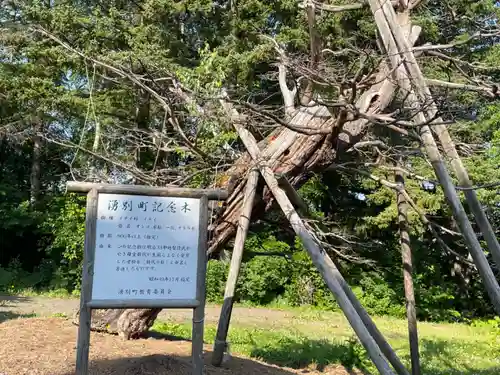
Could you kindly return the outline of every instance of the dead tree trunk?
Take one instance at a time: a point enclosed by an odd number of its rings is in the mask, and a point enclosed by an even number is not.
[[[371,122],[365,118],[346,121],[344,111],[335,119],[326,107],[309,102],[307,106],[302,106],[294,111],[290,106],[290,100],[286,100],[288,123],[291,127],[280,127],[258,144],[262,156],[268,160],[268,165],[275,173],[285,176],[296,189],[306,181],[310,173],[322,169],[333,162],[363,137],[369,128]],[[252,158],[247,152],[237,160],[215,187],[229,189],[229,199],[225,202],[225,206],[218,214],[211,228],[212,240],[209,244],[209,255],[216,253],[235,235],[239,218],[241,213],[246,182],[245,178],[248,174],[252,164]],[[390,68],[385,62],[380,66],[373,86],[362,94],[356,102],[356,107],[359,111],[369,115],[379,114],[384,111],[391,102],[395,94],[397,86],[389,76]],[[92,329],[117,333],[118,327],[130,333],[136,328],[148,327],[148,313],[138,313],[137,318],[145,322],[130,322],[130,328],[125,329],[126,318],[118,325],[122,313],[107,310],[93,314]],[[257,218],[271,208],[274,200],[272,193],[267,188],[267,193],[254,199],[253,216]],[[419,27],[410,28],[405,16],[398,20],[405,29],[410,43],[415,43],[421,31]],[[142,331],[136,331],[130,334],[124,334],[124,337],[134,337],[140,335]],[[150,315],[156,317],[156,309],[148,310]],[[290,98],[290,92],[283,92],[284,98]],[[297,128],[306,130],[302,134]]]
[[[153,309],[106,309],[92,310],[91,327],[91,331],[104,332],[112,334],[116,334],[126,340],[140,338],[142,334],[148,331],[154,323],[161,309],[157,308]],[[79,325],[79,310],[75,312],[73,319],[73,324]]]

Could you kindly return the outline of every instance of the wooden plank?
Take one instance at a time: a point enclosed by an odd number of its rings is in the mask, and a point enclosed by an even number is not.
[[[96,189],[91,189],[88,194],[87,199],[86,212],[85,235],[83,264],[82,277],[82,286],[80,302],[80,308],[78,334],[77,343],[76,366],[76,375],[88,375],[89,352],[91,320],[91,310],[87,303],[91,300],[92,287],[96,236],[96,225],[97,213],[98,193]]]
[[[242,261],[244,246],[248,231],[257,186],[259,178],[259,171],[255,169],[249,172],[247,181],[242,210],[239,220],[230,267],[226,284],[223,306],[222,307],[218,325],[212,358],[212,364],[215,366],[220,366],[222,362],[224,352],[227,346],[226,340],[230,322],[236,285]]]
[[[399,375],[408,375],[410,374],[393,349],[378,329],[368,313],[366,311],[338,269],[334,270],[334,274],[355,309],[371,335],[379,346],[382,352],[394,368]],[[304,215],[309,216],[310,212],[306,204],[286,178],[283,176],[279,178],[279,184],[285,191],[290,198],[291,201]]]
[[[196,189],[172,187],[155,187],[140,185],[121,185],[78,182],[72,181],[66,183],[67,192],[86,193],[95,188],[99,193],[122,194],[149,196],[174,197],[191,198],[200,198],[203,196],[207,196],[208,200],[217,200],[222,201],[228,199],[228,194],[227,190],[219,189]]]
[[[332,292],[355,332],[368,353],[374,364],[382,375],[391,375],[395,374],[377,344],[372,337],[335,276],[335,271],[339,271],[327,253],[321,249],[307,229],[294,208],[284,191],[280,188],[272,170],[259,158],[260,151],[252,134],[247,130],[236,120],[233,124],[251,157],[257,162],[260,171],[273,195],[296,233],[301,239],[313,262],[322,276],[329,288]]]
[[[158,308],[194,308],[200,305],[199,301],[195,299],[183,300],[164,300],[160,299],[154,300],[150,300],[133,299],[129,300],[91,300],[86,305],[93,309],[113,309],[136,308],[143,308],[147,309]]]
[[[400,236],[400,242],[402,254],[404,285],[409,336],[410,352],[412,375],[421,375],[418,336],[417,324],[416,309],[412,272],[412,252],[410,242],[409,229],[407,216],[408,206],[405,195],[403,194],[404,184],[404,179],[402,173],[398,171],[395,174],[395,182],[399,185],[401,190],[397,191],[398,220]]]
[[[204,339],[204,322],[205,308],[206,286],[206,272],[207,258],[206,254],[208,247],[208,196],[203,194],[200,198],[199,238],[197,273],[197,298],[199,305],[193,309],[192,346],[193,375],[202,375],[204,371],[203,349]]]

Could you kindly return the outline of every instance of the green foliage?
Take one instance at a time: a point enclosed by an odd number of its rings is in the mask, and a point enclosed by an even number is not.
[[[255,256],[249,261],[245,263],[241,273],[240,285],[237,291],[238,298],[251,303],[262,304],[268,303],[284,292],[284,287],[289,281],[290,263],[286,258],[279,256]],[[249,237],[245,245],[245,251],[252,251],[257,254],[262,251],[266,252],[289,253],[289,247],[286,243],[276,240],[275,236],[270,236],[262,238],[254,235]]]
[[[21,263],[18,258],[13,258],[6,267],[0,267],[0,293],[4,292],[12,294],[17,293],[21,293],[27,289],[36,288],[42,288],[48,286],[52,279],[54,268],[52,262],[44,260],[31,271],[27,271],[23,268]]]
[[[81,273],[83,257],[84,240],[85,232],[85,205],[86,197],[71,195],[58,201],[54,201],[55,204],[59,203],[59,209],[43,223],[43,229],[48,232],[52,233],[53,239],[46,249],[48,256],[58,265],[51,286],[57,288],[64,288],[71,292],[74,289],[79,289],[81,280]]]
[[[207,264],[206,291],[206,297],[208,301],[218,303],[222,303],[223,301],[224,292],[229,268],[229,266],[226,262],[214,260],[209,260]]]
[[[321,276],[317,270],[309,256],[298,239],[296,239],[295,246],[297,250],[293,255],[292,259],[290,283],[286,285],[284,297],[287,302],[293,306],[311,305],[326,309],[336,309],[338,306],[330,291],[326,286]]]
[[[362,279],[359,281],[360,287],[355,292],[360,301],[369,313],[376,315],[387,315],[401,318],[405,316],[405,310],[404,305],[401,303],[402,297],[397,295],[396,291],[391,288],[386,281],[377,274],[371,271],[370,273],[364,274]]]
[[[287,260],[281,257],[263,257],[259,256],[254,258],[249,262],[245,266],[242,273],[241,282],[238,291],[239,298],[244,301],[259,304],[266,304],[270,302],[283,292],[284,288],[288,281],[289,277],[289,264]]]

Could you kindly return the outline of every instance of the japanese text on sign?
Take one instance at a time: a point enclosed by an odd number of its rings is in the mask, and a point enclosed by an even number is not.
[[[96,239],[92,296],[93,300],[160,299],[191,300],[196,298],[199,223],[200,209],[199,200],[191,198],[152,197],[110,194],[99,194],[96,228]]]

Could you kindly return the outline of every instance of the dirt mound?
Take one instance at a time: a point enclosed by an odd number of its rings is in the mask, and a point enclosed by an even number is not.
[[[74,375],[77,329],[69,320],[58,318],[32,318],[11,320],[0,324],[0,375]],[[187,341],[170,341],[163,339],[144,339],[125,342],[116,336],[91,332],[91,338],[89,374],[110,375],[178,375],[191,374],[190,353],[192,344]],[[242,357],[234,357],[222,368],[216,368],[209,365],[211,347],[206,346],[206,374],[220,375],[231,374],[252,375],[256,374],[269,375],[320,374],[314,371],[281,368]],[[350,374],[341,368],[331,368],[320,373],[324,375],[345,375]]]

